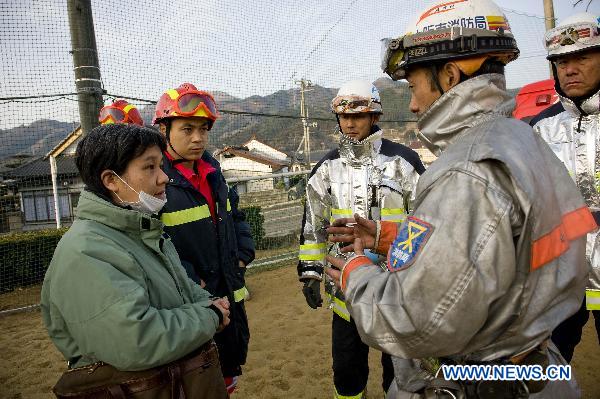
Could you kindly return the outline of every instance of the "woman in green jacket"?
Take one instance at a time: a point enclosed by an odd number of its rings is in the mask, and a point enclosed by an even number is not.
[[[80,197],[74,223],[58,244],[43,284],[41,306],[43,319],[53,342],[66,359],[71,370],[85,370],[85,373],[66,372],[55,388],[57,395],[76,392],[86,398],[91,383],[96,389],[121,390],[129,394],[154,382],[154,394],[138,397],[183,397],[190,387],[194,387],[194,397],[219,398],[227,397],[212,336],[229,323],[229,304],[226,299],[214,298],[188,278],[170,238],[163,232],[163,223],[154,215],[164,206],[167,177],[161,169],[162,153],[165,149],[164,138],[154,130],[133,125],[115,124],[97,127],[82,139],[77,148],[76,165],[86,186]],[[100,366],[111,369],[109,380],[101,376],[106,372],[94,371]]]

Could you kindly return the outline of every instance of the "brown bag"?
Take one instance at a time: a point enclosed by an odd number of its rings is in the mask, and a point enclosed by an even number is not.
[[[195,398],[218,399],[225,399],[229,397],[227,393],[220,367],[216,345],[211,341],[195,351],[181,359],[163,366],[141,371],[120,371],[109,365],[101,362],[87,366],[66,371],[58,381],[53,390],[57,398],[66,399],[187,399]]]

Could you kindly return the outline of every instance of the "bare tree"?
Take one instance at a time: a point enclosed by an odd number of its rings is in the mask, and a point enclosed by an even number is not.
[[[585,1],[583,0],[578,0],[573,4],[573,8],[574,7]],[[587,12],[593,0],[587,0],[588,2],[588,3],[586,7],[586,10]]]

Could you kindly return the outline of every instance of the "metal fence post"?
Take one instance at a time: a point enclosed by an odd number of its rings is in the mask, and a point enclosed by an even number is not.
[[[60,210],[58,189],[57,176],[57,170],[56,159],[54,155],[50,155],[49,158],[51,172],[51,176],[54,202],[55,216],[56,228],[59,229],[61,228],[61,217]]]

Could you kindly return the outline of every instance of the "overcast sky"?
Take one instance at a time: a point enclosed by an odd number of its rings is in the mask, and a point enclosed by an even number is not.
[[[346,80],[357,78],[373,80],[383,76],[380,69],[380,38],[401,35],[413,16],[428,2],[391,0],[176,0],[166,2],[150,1],[92,0],[96,36],[104,87],[112,94],[156,100],[164,90],[185,81],[193,82],[202,89],[223,91],[238,97],[268,94],[293,87],[295,80],[304,77],[322,86],[337,87]],[[0,0],[0,97],[24,95],[69,93],[74,91],[66,1],[46,0]],[[508,87],[516,87],[548,77],[548,69],[542,44],[544,31],[543,0],[501,0],[497,3],[504,9],[521,49],[521,57],[507,68]],[[76,104],[62,100],[31,108],[18,104],[0,104],[0,130],[42,117],[63,119],[76,118]],[[573,10],[573,0],[554,0],[557,20],[586,8],[582,5]],[[19,115],[7,118],[6,107],[28,111]],[[600,0],[594,0],[589,11],[600,13]]]

